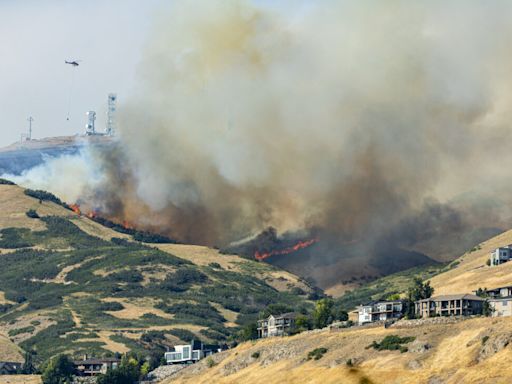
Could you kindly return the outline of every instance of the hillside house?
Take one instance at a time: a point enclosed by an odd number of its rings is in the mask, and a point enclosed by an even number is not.
[[[206,345],[199,341],[193,340],[189,344],[181,345],[177,345],[173,347],[173,350],[165,353],[164,356],[167,364],[187,364],[194,363],[206,357],[219,352],[223,349],[217,345]]]
[[[263,338],[275,336],[282,336],[287,335],[291,333],[295,326],[296,313],[291,312],[279,315],[269,315],[266,319],[258,320],[257,327],[258,334],[258,338]]]
[[[101,374],[105,374],[108,370],[117,368],[121,362],[120,359],[114,358],[103,358],[99,359],[93,358],[89,358],[86,354],[83,360],[74,361],[73,363],[75,370],[79,376],[96,376]]]
[[[376,301],[369,303],[365,305],[360,305],[357,309],[358,317],[358,321],[359,325],[380,321],[384,321],[398,319],[402,317],[403,313],[403,305],[402,301],[398,300],[392,301]]]
[[[505,247],[500,247],[491,252],[490,257],[490,266],[496,266],[501,264],[507,262],[512,259],[512,245],[509,245]]]
[[[0,375],[10,375],[17,374],[22,367],[22,363],[18,362],[12,362],[0,361]]]
[[[488,296],[489,305],[492,310],[492,317],[497,317],[512,316],[512,286],[507,286],[488,290],[484,291]]]
[[[421,300],[415,302],[415,309],[416,315],[423,318],[437,316],[468,316],[482,313],[483,305],[485,299],[475,295],[469,294],[456,294],[452,295],[443,295]]]

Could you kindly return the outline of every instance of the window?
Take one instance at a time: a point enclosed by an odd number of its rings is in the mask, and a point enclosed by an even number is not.
[[[190,357],[190,346],[187,346],[183,348],[183,359],[189,359]]]

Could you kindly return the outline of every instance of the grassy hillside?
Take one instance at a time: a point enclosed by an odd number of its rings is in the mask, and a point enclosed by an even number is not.
[[[252,343],[245,343],[236,348],[215,356],[212,364],[204,361],[183,370],[163,383],[222,383],[226,384],[263,383],[271,384],[290,383],[350,384],[451,383],[507,383],[512,377],[512,370],[508,362],[512,357],[512,349],[508,345],[511,340],[512,318],[493,319],[487,318],[477,318],[449,324],[426,323],[385,329],[381,327],[304,333],[293,337],[267,339]],[[406,343],[407,352],[402,353],[397,350],[377,350],[368,346],[390,335],[413,338],[412,342]],[[308,354],[316,349],[314,356],[322,356],[317,360],[308,358]],[[326,348],[325,354],[321,354],[321,348]]]
[[[409,288],[414,277],[418,277],[423,280],[427,280],[440,273],[444,270],[450,269],[450,265],[438,264],[432,265],[422,266],[395,273],[364,284],[346,292],[336,300],[341,307],[349,309],[374,300],[385,299],[392,295],[399,294],[403,294]]]
[[[256,318],[259,312],[269,304],[284,304],[297,308],[311,305],[307,298],[312,289],[296,277],[271,266],[229,255],[220,255],[217,251],[202,247],[168,244],[148,244],[132,241],[130,237],[101,226],[52,202],[41,201],[25,195],[18,186],[0,185],[0,246],[2,266],[0,270],[0,331],[25,350],[37,352],[36,359],[42,361],[53,355],[63,352],[79,355],[136,350],[150,350],[193,338],[214,342],[224,342],[244,325]],[[40,218],[29,218],[25,213],[30,209],[36,210]]]
[[[451,263],[452,268],[449,270],[432,278],[431,282],[435,289],[436,294],[458,293],[469,292],[476,290],[480,287],[495,288],[495,287],[512,285],[512,263],[506,263],[496,267],[490,267],[485,264],[488,259],[491,251],[500,246],[512,244],[512,230],[503,233],[484,242],[464,254],[459,258]]]

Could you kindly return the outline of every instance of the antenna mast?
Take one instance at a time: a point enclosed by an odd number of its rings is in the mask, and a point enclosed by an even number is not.
[[[115,121],[116,113],[116,106],[117,96],[115,93],[112,93],[108,94],[108,106],[107,115],[106,134],[110,136],[114,136],[116,132],[116,119]]]
[[[32,140],[32,123],[34,120],[32,116],[31,116],[27,119],[29,123],[29,128],[28,135],[27,139],[30,140]]]

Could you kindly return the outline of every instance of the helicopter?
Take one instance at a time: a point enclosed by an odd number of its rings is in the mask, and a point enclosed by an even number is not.
[[[75,67],[79,66],[79,61],[80,61],[82,60],[69,61],[65,60],[65,64],[67,64],[71,65]]]

